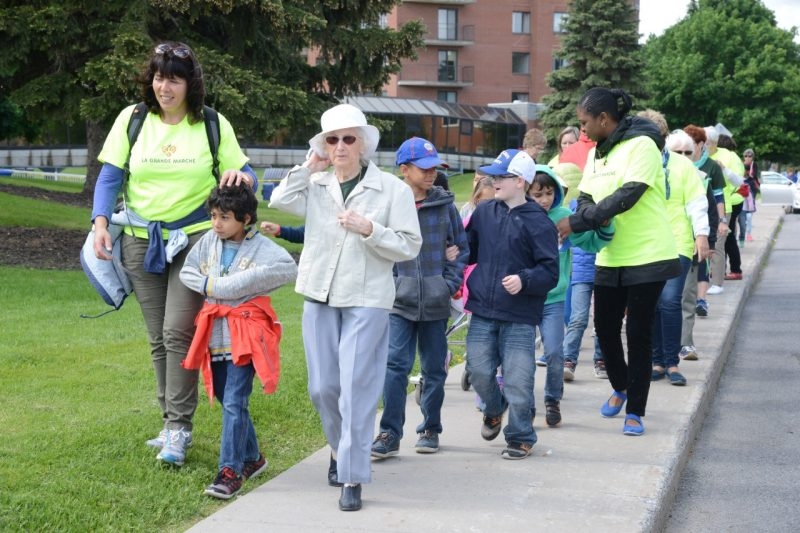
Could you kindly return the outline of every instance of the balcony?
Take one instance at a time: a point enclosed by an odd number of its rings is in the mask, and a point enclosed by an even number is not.
[[[457,47],[470,46],[474,44],[475,40],[475,25],[466,25],[461,28],[460,33],[456,33],[454,38],[449,38],[445,39],[437,37],[429,36],[425,39],[425,44],[429,46],[438,46]]]
[[[471,87],[474,83],[474,66],[463,66],[451,69],[441,66],[437,63],[419,64],[421,63],[410,63],[403,66],[402,70],[398,75],[398,85],[409,87],[450,88],[460,88]]]

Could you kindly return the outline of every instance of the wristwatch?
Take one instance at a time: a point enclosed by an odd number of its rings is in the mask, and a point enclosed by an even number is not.
[[[720,217],[719,222],[721,223],[728,224],[729,222],[727,217]]]

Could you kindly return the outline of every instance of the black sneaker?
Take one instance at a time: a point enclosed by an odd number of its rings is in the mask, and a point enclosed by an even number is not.
[[[439,449],[439,434],[429,429],[419,434],[419,438],[415,446],[416,453],[436,453]]]
[[[217,498],[226,500],[232,498],[241,489],[243,481],[242,476],[238,475],[230,467],[223,467],[211,485],[207,486],[204,492],[207,495]]]
[[[481,428],[481,436],[486,440],[491,441],[497,437],[501,430],[503,416],[502,414],[494,417],[483,416],[483,424]]]
[[[399,441],[400,439],[389,432],[381,432],[372,444],[371,452],[371,456],[382,459],[397,455],[399,452]]]
[[[507,446],[501,453],[502,458],[512,460],[524,459],[530,455],[533,446],[530,444],[514,442],[510,442]]]
[[[546,422],[549,427],[556,427],[560,424],[562,419],[560,411],[560,406],[558,401],[547,401],[546,404]]]
[[[265,458],[263,454],[260,454],[258,460],[252,461],[244,462],[242,476],[245,480],[250,479],[256,477],[265,471],[268,467],[268,463]]]

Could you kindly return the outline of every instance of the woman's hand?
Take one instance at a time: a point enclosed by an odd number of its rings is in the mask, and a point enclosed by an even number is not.
[[[556,225],[557,230],[559,235],[559,239],[562,241],[568,237],[572,233],[572,229],[569,221],[569,217],[565,217],[558,221]]]
[[[111,252],[112,254],[113,244],[110,234],[107,228],[108,224],[108,220],[103,216],[96,216],[94,224],[94,232],[95,230],[93,247],[95,255],[98,259],[105,260],[112,260]]]
[[[310,149],[306,160],[302,166],[308,169],[312,173],[319,172],[323,171],[329,167],[331,163],[330,159],[326,157],[321,156],[312,149]]]
[[[345,210],[337,215],[340,226],[349,231],[355,232],[367,237],[372,234],[373,229],[372,222],[358,213],[352,210]]]
[[[230,169],[223,172],[219,184],[220,188],[233,186],[243,184],[245,184],[252,189],[255,184],[255,177],[243,171]]]
[[[710,251],[709,246],[708,237],[704,235],[698,235],[695,240],[695,249],[694,251],[698,258],[698,262],[706,260],[710,255]]]

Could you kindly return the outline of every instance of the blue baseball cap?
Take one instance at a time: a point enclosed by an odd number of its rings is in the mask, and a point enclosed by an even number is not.
[[[479,167],[480,171],[489,176],[500,176],[510,174],[521,177],[528,183],[532,183],[534,177],[536,172],[536,165],[534,161],[527,152],[516,149],[507,149],[499,154],[492,164]]]
[[[439,166],[448,167],[450,166],[440,159],[437,151],[431,142],[423,138],[417,137],[412,137],[401,144],[396,153],[396,165],[411,164],[423,169],[428,169]]]

